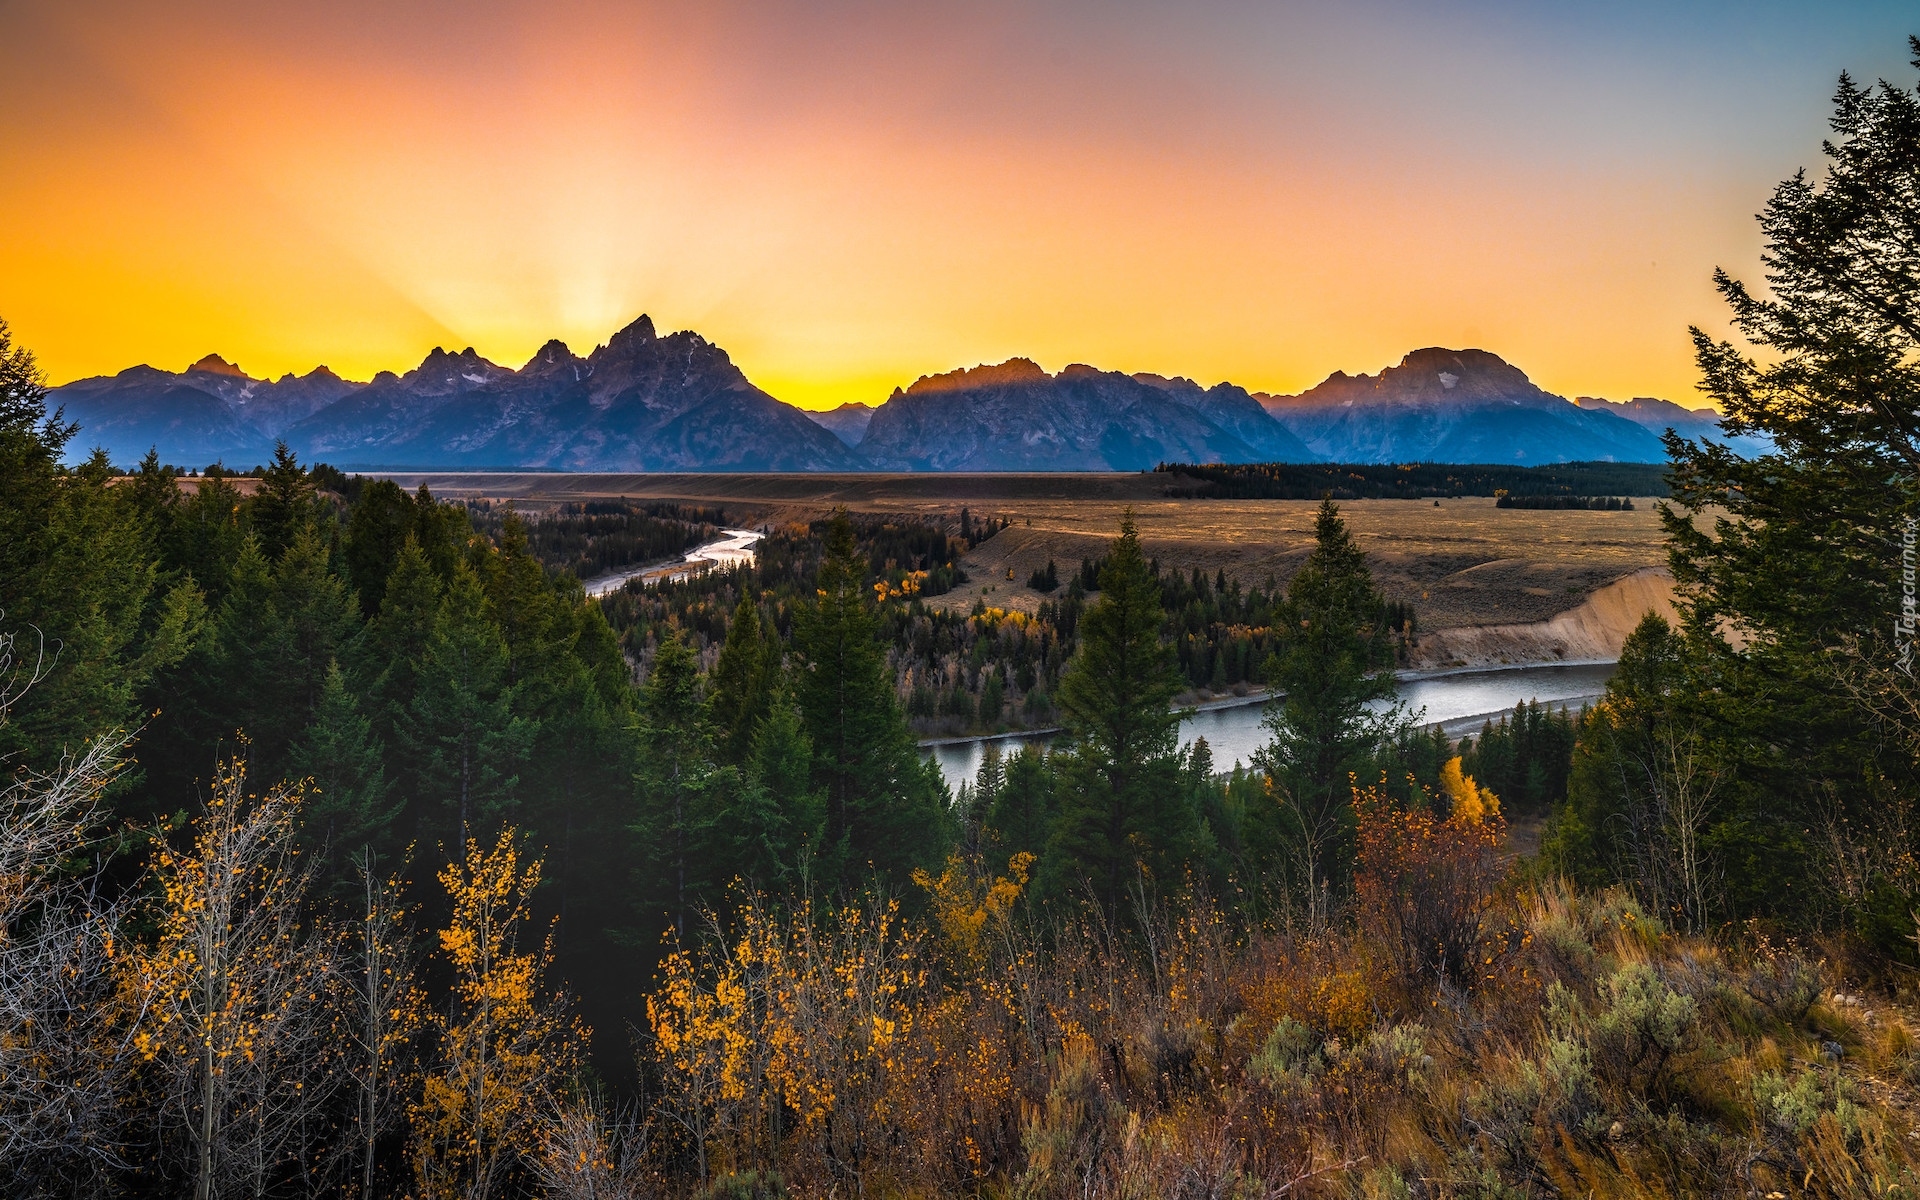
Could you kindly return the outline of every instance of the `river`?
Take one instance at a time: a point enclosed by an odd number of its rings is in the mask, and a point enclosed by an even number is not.
[[[688,552],[676,563],[636,566],[588,581],[583,585],[588,598],[600,598],[619,590],[637,577],[650,584],[682,579],[716,568],[754,563],[754,547],[763,535],[755,531],[741,530],[722,530],[726,536],[704,544]]]
[[[1600,696],[1615,664],[1605,664],[1545,665],[1431,675],[1397,681],[1399,698],[1422,724],[1437,724],[1452,737],[1478,732],[1483,723],[1529,700],[1554,707],[1576,709]],[[1245,702],[1206,708],[1180,722],[1181,745],[1205,736],[1218,769],[1249,763],[1252,753],[1269,739],[1261,724],[1265,704]],[[950,788],[973,777],[984,755],[985,739],[935,745],[925,748],[939,763]],[[1050,741],[1052,734],[1016,734],[994,739],[1004,753],[1013,753],[1026,741]]]

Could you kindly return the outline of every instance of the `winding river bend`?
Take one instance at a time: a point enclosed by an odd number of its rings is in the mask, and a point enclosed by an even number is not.
[[[683,579],[714,568],[753,563],[755,556],[754,547],[763,535],[755,530],[722,530],[725,536],[688,551],[679,562],[638,566],[588,581],[583,585],[588,598],[600,598],[619,590],[635,579],[651,584]]]
[[[1398,680],[1398,697],[1423,724],[1437,724],[1452,737],[1477,732],[1485,721],[1497,718],[1522,702],[1535,701],[1556,709],[1575,708],[1599,698],[1614,668],[1613,662],[1524,666],[1494,670],[1448,672]],[[1186,718],[1179,727],[1182,746],[1205,736],[1219,770],[1250,762],[1252,753],[1269,739],[1262,727],[1263,702],[1240,702],[1208,707]],[[1048,742],[1053,734],[1011,734],[1000,738],[947,742],[924,748],[938,762],[950,787],[972,778],[983,758],[986,741],[995,741],[1004,753],[1016,752],[1025,741]]]

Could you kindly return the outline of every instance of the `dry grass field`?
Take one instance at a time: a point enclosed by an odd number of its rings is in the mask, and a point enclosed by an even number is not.
[[[1244,584],[1285,582],[1310,550],[1316,502],[1169,499],[1161,476],[1146,475],[684,475],[430,474],[393,476],[409,489],[423,482],[446,498],[504,498],[526,507],[598,498],[671,499],[725,507],[728,523],[748,525],[816,517],[841,504],[854,511],[932,518],[953,516],[964,504],[976,517],[1007,516],[1015,525],[974,549],[964,560],[972,581],[937,602],[966,609],[982,597],[993,606],[1031,610],[1042,600],[1024,581],[1051,557],[1064,572],[1102,551],[1130,506],[1149,553],[1182,570],[1224,571]],[[1651,500],[1631,512],[1498,509],[1490,497],[1440,501],[1356,500],[1342,508],[1388,596],[1414,602],[1424,629],[1544,620],[1577,605],[1594,590],[1645,567],[1665,565],[1663,542]]]
[[[1343,503],[1344,513],[1388,597],[1415,602],[1423,628],[1539,621],[1577,605],[1593,590],[1648,566],[1665,564],[1657,518],[1648,505],[1629,513],[1498,509],[1489,497],[1441,501],[1361,500]],[[1311,550],[1316,501],[1225,501],[1157,499],[1131,503],[1144,545],[1165,566],[1225,573],[1245,584],[1286,581]],[[1017,524],[973,550],[964,560],[973,582],[940,599],[948,605],[969,606],[980,596],[998,607],[1032,608],[1040,599],[1024,585],[1029,574],[1051,558],[1064,569],[1103,551],[1128,504],[1116,501],[1037,501],[1004,508]]]

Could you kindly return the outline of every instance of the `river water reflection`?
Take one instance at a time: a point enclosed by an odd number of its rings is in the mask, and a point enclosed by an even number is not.
[[[1612,663],[1568,666],[1538,666],[1454,674],[1400,681],[1399,697],[1423,724],[1438,724],[1451,736],[1477,732],[1483,723],[1529,700],[1559,708],[1577,708],[1598,698],[1614,668]],[[1228,770],[1237,762],[1245,764],[1268,737],[1261,724],[1264,705],[1255,703],[1199,711],[1181,723],[1180,736],[1183,747],[1199,736],[1208,740],[1217,769]],[[928,752],[938,761],[950,788],[975,775],[984,754],[983,740],[928,747]],[[1025,741],[1049,742],[1052,735],[1014,735],[994,740],[1005,754],[1016,752]]]

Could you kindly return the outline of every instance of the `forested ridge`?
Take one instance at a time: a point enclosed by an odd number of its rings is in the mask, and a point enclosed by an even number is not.
[[[278,458],[244,494],[214,471],[184,484],[154,458],[123,478],[101,457],[62,467],[74,430],[46,408],[38,366],[0,325],[0,902],[0,1173],[12,1195],[1359,1197],[1916,1195],[1920,869],[1913,842],[1920,713],[1909,665],[1920,376],[1920,99],[1842,80],[1825,177],[1783,183],[1763,216],[1769,296],[1718,280],[1750,350],[1695,334],[1702,375],[1732,434],[1766,434],[1763,457],[1670,436],[1665,521],[1683,620],[1642,622],[1599,704],[1573,717],[1526,706],[1457,746],[1384,702],[1411,615],[1384,602],[1333,498],[1321,501],[1312,554],[1285,585],[1251,590],[1158,565],[1128,518],[1101,559],[1036,574],[1060,593],[1043,619],[929,609],[987,523],[949,528],[848,516],[774,532],[753,568],[587,602],[577,572],[705,537],[722,513],[621,505],[538,524]],[[1177,698],[1248,656],[1275,695],[1254,767],[1220,776],[1203,742],[1179,745]],[[956,797],[914,743],[926,706],[972,724],[997,683],[1000,723],[1044,706],[1061,740],[986,763]]]

